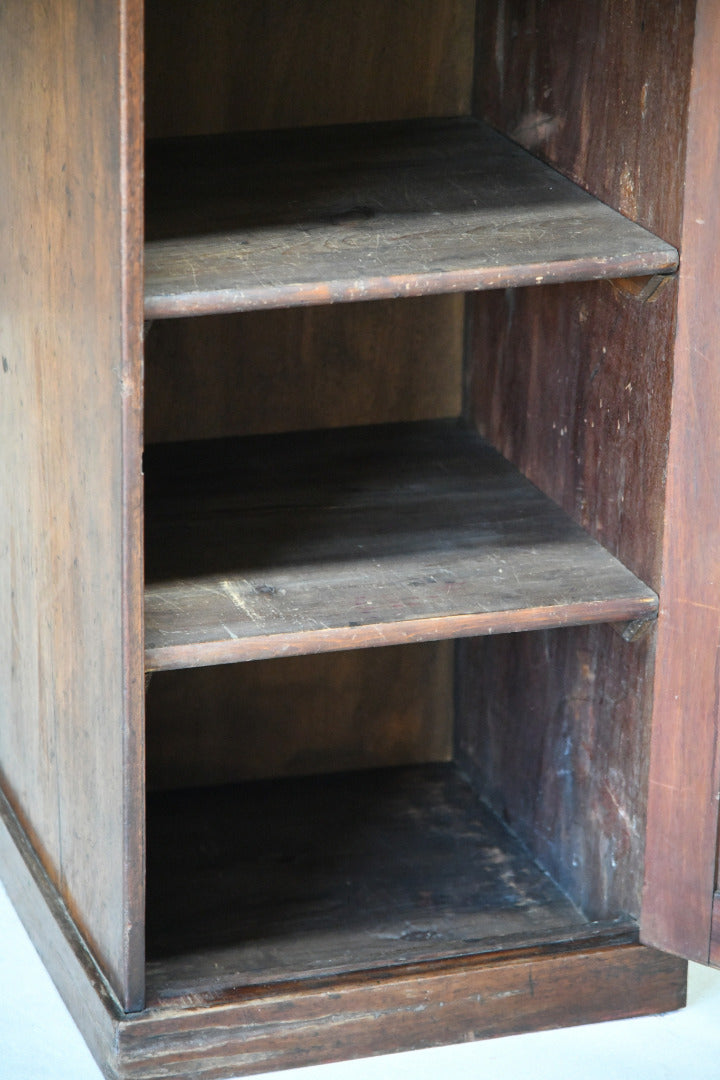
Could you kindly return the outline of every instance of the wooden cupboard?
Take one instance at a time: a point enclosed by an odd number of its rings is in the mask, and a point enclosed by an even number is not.
[[[684,1003],[685,957],[717,963],[718,710],[717,357],[720,142],[715,121],[720,13],[711,1],[638,0],[367,3],[274,0],[26,4],[12,0],[0,10],[0,218],[1,492],[0,861],[8,890],[97,1059],[110,1077],[220,1076],[673,1008]]]

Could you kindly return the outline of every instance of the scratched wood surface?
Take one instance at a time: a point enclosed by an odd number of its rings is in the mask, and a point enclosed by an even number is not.
[[[485,958],[485,962],[448,962],[426,972],[410,970],[379,979],[373,971],[369,976],[338,980],[330,998],[325,985],[308,985],[298,997],[293,986],[278,989],[277,994],[241,994],[199,1014],[194,999],[149,1009],[145,1015],[120,1027],[114,1052],[126,1066],[128,1080],[145,1068],[151,1080],[170,1074],[174,1077],[217,1077],[220,1070],[243,1074],[448,1043],[669,1010],[684,1004],[685,963],[673,957],[620,940],[617,945],[610,934],[566,944],[562,949],[528,949]],[[328,1020],[332,1026],[332,1038],[327,1038]]]
[[[147,32],[146,109],[148,131],[151,137],[387,120],[425,116],[455,116],[469,113],[472,90],[475,0],[397,0],[390,6],[383,0],[366,0],[361,6],[354,0],[245,0],[203,0],[148,0],[146,7]]]
[[[488,128],[469,120],[436,120],[404,124],[366,125],[208,139],[172,140],[150,145],[148,171],[145,309],[147,319],[268,307],[404,296],[672,271],[678,263],[674,249],[591,197]]]
[[[142,311],[140,186],[128,180],[141,152],[138,73],[141,56],[141,5],[132,0],[99,8],[88,0],[46,5],[10,0],[0,6],[0,95],[4,105],[0,133],[0,541],[0,776],[4,791],[68,911],[124,1005],[137,1006],[143,995],[143,913],[142,624],[140,387]]]
[[[153,448],[145,454],[147,509],[146,663],[149,670],[272,656],[552,625],[653,616],[656,596],[474,434],[453,422],[434,422]]]
[[[149,803],[148,866],[148,995],[153,1000],[301,977],[397,965],[501,948],[508,937],[526,946],[585,925],[583,917],[480,802],[452,765],[431,765],[405,769],[379,770],[152,795]]]

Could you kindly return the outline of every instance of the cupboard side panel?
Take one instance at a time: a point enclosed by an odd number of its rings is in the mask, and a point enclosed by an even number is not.
[[[0,777],[5,792],[72,917],[125,1007],[139,1007],[143,992],[142,919],[142,812],[139,689],[142,685],[139,522],[138,289],[134,277],[124,288],[120,279],[137,253],[141,235],[139,196],[131,193],[128,176],[140,152],[139,92],[136,85],[141,37],[141,4],[135,0],[111,6],[78,0],[46,5],[9,0],[0,8],[0,97],[4,106],[0,133],[0,420],[2,464],[0,477]]]
[[[676,296],[674,283],[663,287],[655,302],[644,304],[600,283],[482,295],[470,303],[467,410],[482,431],[503,453],[646,582],[659,587]],[[640,912],[654,639],[626,646],[607,628],[547,633],[534,642],[524,637],[462,645],[459,650],[459,747],[472,757],[481,788],[589,915]],[[481,5],[475,105],[480,113],[608,202],[674,242],[679,238],[689,57],[693,32],[692,5],[636,2],[574,5],[553,0],[546,4]],[[499,672],[515,679],[510,692],[502,693]]]
[[[569,0],[479,0],[474,112],[621,213],[676,245],[679,241],[682,206],[682,170],[677,167],[684,157],[688,80],[692,58],[695,0],[588,0],[580,5]]]
[[[717,120],[717,103],[720,98],[720,7],[711,0],[698,2],[688,129],[688,147],[672,415],[668,470],[666,519],[650,771],[646,872],[641,930],[645,939],[695,960],[718,962],[717,941],[711,943],[713,894],[715,888],[720,768],[718,733],[720,722],[720,436],[717,425],[720,414],[720,208],[720,137]]]

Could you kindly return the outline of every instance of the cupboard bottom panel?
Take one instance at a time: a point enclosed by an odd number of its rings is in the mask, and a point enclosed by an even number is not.
[[[149,1001],[305,978],[406,965],[549,941],[586,931],[587,921],[491,812],[484,807],[454,764],[431,765],[287,779],[152,794],[148,810],[148,859],[147,988]]]

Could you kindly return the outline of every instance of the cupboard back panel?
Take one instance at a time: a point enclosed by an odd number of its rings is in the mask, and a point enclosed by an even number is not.
[[[433,116],[467,114],[470,110],[472,84],[474,0],[398,0],[393,4],[372,0],[360,5],[352,0],[244,0],[147,0],[147,130],[150,137]]]
[[[154,323],[146,341],[146,397],[145,430],[147,443],[318,428],[441,418],[460,415],[461,397],[464,297],[440,296],[412,299],[246,313],[240,315],[160,321]]]
[[[151,788],[169,788],[289,775],[308,775],[346,770],[449,760],[452,750],[452,687],[453,643],[439,643],[309,656],[154,674],[148,691],[148,780]]]
[[[0,6],[0,96],[5,106],[0,136],[0,454],[0,776],[6,793],[69,912],[124,1005],[138,1007],[144,990],[143,922],[142,613],[141,607],[139,347],[142,322],[139,251],[142,223],[134,192],[125,186],[126,167],[140,151],[139,89],[126,69],[127,50],[141,50],[139,3],[99,6],[86,0],[47,5],[10,0]]]
[[[479,295],[471,299],[467,411],[494,444],[628,566],[657,589],[659,580],[676,298],[675,285],[665,285],[654,303],[640,303],[605,283]],[[480,787],[589,916],[639,912],[644,844],[648,731],[651,717],[654,630],[647,641],[626,645],[606,627],[465,643],[459,650],[459,746],[477,762]],[[616,5],[599,1],[584,6],[564,3],[483,5],[480,12],[475,100],[477,112],[567,173],[598,196],[675,243],[679,238],[688,71],[693,29],[693,5],[632,2]]]

